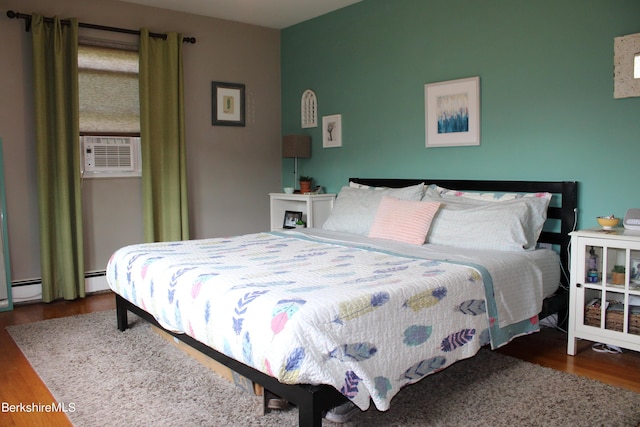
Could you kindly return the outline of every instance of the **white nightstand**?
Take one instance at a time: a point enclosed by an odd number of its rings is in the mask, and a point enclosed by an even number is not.
[[[633,350],[640,351],[640,268],[640,232],[616,228],[612,230],[593,229],[571,232],[571,283],[569,309],[568,354],[576,355],[576,342],[578,338],[604,343]],[[613,275],[614,266],[624,267],[624,273]]]
[[[309,227],[321,228],[328,217],[333,205],[336,195],[334,194],[319,194],[315,195],[309,194],[300,194],[270,193],[270,218],[271,230],[278,230],[283,228],[285,211],[291,211],[302,212],[302,218]]]

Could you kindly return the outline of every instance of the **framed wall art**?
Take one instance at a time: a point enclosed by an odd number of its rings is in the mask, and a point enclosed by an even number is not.
[[[313,128],[318,126],[317,121],[317,97],[314,91],[308,88],[303,94],[301,100],[301,128]]]
[[[229,83],[212,81],[212,125],[217,126],[245,126],[245,84]]]
[[[480,145],[480,98],[479,77],[472,77],[463,79],[425,84],[425,117],[426,147],[470,146],[475,145]]]
[[[342,147],[342,135],[341,114],[336,115],[325,116],[322,118],[323,132],[323,148]]]
[[[619,98],[636,97],[640,96],[640,33],[614,38],[614,98]]]

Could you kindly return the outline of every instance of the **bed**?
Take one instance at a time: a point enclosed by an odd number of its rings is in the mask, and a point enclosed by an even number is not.
[[[496,349],[518,336],[538,331],[540,318],[557,311],[562,319],[568,302],[566,292],[569,233],[575,225],[577,202],[577,182],[473,181],[414,179],[352,179],[339,193],[334,209],[322,229],[297,230],[208,239],[135,245],[116,250],[107,267],[107,280],[116,297],[118,329],[125,330],[130,311],[299,407],[299,425],[320,426],[324,411],[349,399],[363,410],[372,403],[380,410],[387,410],[394,395],[404,387],[465,358],[472,357],[483,345]],[[483,222],[483,234],[470,238]],[[556,250],[538,249],[540,243],[551,245]]]

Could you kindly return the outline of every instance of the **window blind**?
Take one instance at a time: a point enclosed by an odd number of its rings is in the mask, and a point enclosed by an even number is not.
[[[140,130],[139,98],[138,85],[138,70],[139,60],[137,51],[110,48],[100,46],[80,45],[78,49],[80,128],[80,133],[132,133],[139,134]]]

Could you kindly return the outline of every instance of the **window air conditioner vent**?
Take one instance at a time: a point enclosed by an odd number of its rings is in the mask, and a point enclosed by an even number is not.
[[[84,136],[82,139],[83,175],[87,177],[114,177],[141,176],[140,159],[140,137],[128,137]]]

